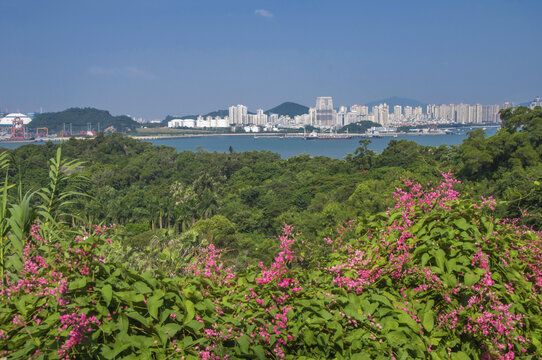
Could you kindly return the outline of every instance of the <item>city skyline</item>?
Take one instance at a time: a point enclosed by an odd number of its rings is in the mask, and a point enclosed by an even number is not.
[[[292,128],[304,127],[308,125],[323,129],[339,128],[364,121],[370,121],[386,128],[402,126],[409,126],[455,124],[491,124],[500,123],[500,110],[513,106],[513,103],[495,104],[429,104],[424,107],[420,106],[408,106],[394,105],[393,109],[385,102],[370,107],[366,105],[353,104],[349,106],[342,105],[337,108],[333,106],[333,97],[326,96],[316,98],[315,106],[308,108],[306,113],[293,116],[273,113],[266,114],[260,107],[255,114],[248,113],[247,106],[241,104],[230,106],[227,116],[198,115],[194,118],[187,117],[170,119],[167,123],[168,128],[226,128],[232,126],[245,126],[245,131],[259,131],[261,126],[266,132],[277,127]],[[532,109],[537,106],[542,106],[541,97],[537,97],[527,105]]]
[[[246,119],[256,116],[261,120],[264,112],[270,112],[273,108],[287,103],[304,106],[306,104],[300,104],[287,101],[267,110],[263,110],[262,106],[257,106],[256,112],[252,112],[249,106],[242,104],[228,106],[224,109],[211,109],[195,114],[184,114],[174,113],[166,114],[165,117],[205,116],[210,113],[222,111],[228,112],[230,118],[236,119],[233,123],[239,124],[246,123]],[[422,103],[415,99],[402,98],[398,97],[390,97],[390,98],[373,101],[365,104],[339,104],[333,105],[333,100],[331,100],[330,110],[338,112],[343,108],[356,107],[366,107],[370,110],[374,110],[375,106],[369,106],[369,104],[379,104],[376,106],[389,105],[388,114],[394,114],[394,108],[388,104],[389,100],[396,100],[420,103],[420,105],[414,105],[398,106],[401,108],[423,108],[424,114],[427,114],[427,107],[432,107],[464,105],[470,106],[483,105],[490,105],[488,104],[459,102],[455,104],[451,103]],[[505,101],[501,104],[490,104],[493,105],[498,105],[502,108],[512,107],[520,105],[530,107],[537,101],[540,103],[540,96],[536,96],[527,101],[523,101],[519,103],[509,101]],[[0,108],[0,114],[5,114],[21,113],[25,115],[30,115],[49,112],[50,111],[23,111],[20,109],[14,109],[7,108]],[[130,117],[137,121],[142,122],[162,121],[165,118],[151,119],[147,119],[128,113],[116,114],[108,109],[98,109],[107,111],[114,115],[125,115]],[[82,107],[76,106],[70,106],[68,108],[50,112],[56,112],[65,110],[69,108],[83,108],[87,107],[92,108],[91,106],[86,106]],[[330,96],[321,97],[316,98],[317,103],[319,98],[333,99],[334,97]],[[315,108],[309,104],[308,109],[316,110],[318,103]],[[241,111],[241,115],[232,115],[232,112],[236,114]],[[312,116],[316,117],[316,112]]]
[[[424,0],[412,3],[397,1],[367,3],[347,0],[338,4],[317,0],[313,2],[268,2],[261,0],[182,2],[163,0],[154,2],[121,0],[113,2],[101,0],[90,2],[24,0],[0,3],[0,30],[3,35],[3,52],[0,58],[0,109],[53,112],[72,107],[92,107],[149,119],[160,119],[169,114],[191,114],[227,108],[232,104],[244,103],[249,109],[269,108],[286,100],[308,105],[320,94],[332,94],[336,104],[363,103],[396,95],[417,99],[426,103],[464,103],[501,104],[507,101],[522,103],[542,94],[542,50],[532,41],[542,30],[539,17],[542,12],[542,3],[534,0],[512,1],[508,0],[436,2]]]

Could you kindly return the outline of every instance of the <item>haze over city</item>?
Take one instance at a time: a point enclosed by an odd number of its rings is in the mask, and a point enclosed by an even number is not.
[[[0,106],[3,111],[57,111],[74,106],[106,109],[115,114],[131,114],[138,117],[163,119],[168,114],[202,114],[234,104],[245,104],[250,109],[268,109],[284,101],[292,101],[312,107],[317,96],[333,96],[336,106],[364,103],[391,96],[402,96],[428,103],[466,103],[501,104],[508,101],[520,104],[542,94],[542,50],[538,45],[541,24],[542,2],[533,0],[515,1],[497,0],[440,2],[428,1],[405,2],[255,1],[105,1],[77,2],[62,0],[52,2],[30,1],[4,1],[0,3],[2,44],[3,51],[0,60]]]

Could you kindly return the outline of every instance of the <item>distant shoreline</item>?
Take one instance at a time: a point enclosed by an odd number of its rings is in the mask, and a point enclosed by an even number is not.
[[[277,137],[294,138],[304,138],[304,133],[262,132],[256,132],[254,133],[217,133],[195,134],[156,135],[125,135],[131,138],[138,140],[162,140],[184,138],[209,137],[234,136],[251,136],[261,138],[273,138]],[[447,135],[440,132],[391,132],[387,133],[381,133],[375,136],[362,133],[348,133],[352,137],[368,138],[385,137],[410,136],[428,136]],[[71,137],[56,137],[52,138],[31,140],[0,140],[0,145],[3,143],[28,143],[28,144],[45,142],[49,141],[56,142],[68,141]],[[489,125],[485,126],[479,125],[477,126],[471,126],[478,128],[498,128],[498,125]],[[79,140],[92,139],[95,137],[73,137]],[[345,135],[344,132],[338,135]]]

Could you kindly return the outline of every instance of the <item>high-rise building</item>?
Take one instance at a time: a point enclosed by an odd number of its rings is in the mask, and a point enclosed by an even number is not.
[[[348,113],[339,111],[336,115],[336,122],[338,126],[342,126],[346,125],[345,120],[346,122],[346,116],[347,114]]]
[[[277,124],[278,123],[279,115],[274,113],[270,113],[272,114],[269,114],[269,122],[273,124]]]
[[[460,103],[456,107],[456,121],[459,123],[464,124],[469,122],[469,105]]]
[[[493,123],[499,122],[500,120],[500,114],[499,116],[500,106],[498,105],[487,105],[487,117],[486,122]]]
[[[372,117],[371,121],[378,123],[380,123],[380,110],[378,106],[374,106],[372,107],[371,116]]]
[[[318,97],[316,101],[316,121],[319,126],[328,127],[334,126],[336,121],[335,116],[335,112],[333,108],[333,104],[332,97]]]
[[[388,105],[384,103],[379,105],[379,123],[383,126],[387,126],[389,123],[389,107]]]
[[[229,115],[230,123],[235,125],[248,124],[249,120],[248,119],[247,111],[247,107],[243,105],[236,105],[238,106],[233,106],[229,107]]]
[[[404,109],[404,117],[407,119],[411,119],[413,114],[413,110],[411,106],[405,106]]]
[[[399,119],[402,115],[402,106],[398,105],[395,105],[394,108],[394,117],[395,115],[396,119]]]
[[[316,109],[317,108],[311,107],[309,109],[309,124],[313,126],[314,126],[317,124],[317,120]]]
[[[479,104],[476,104],[475,107],[475,118],[473,122],[477,124],[479,124],[483,122],[483,105]]]
[[[258,125],[264,125],[267,123],[268,117],[264,112],[263,109],[258,109],[256,114],[254,115],[253,120],[253,124]]]

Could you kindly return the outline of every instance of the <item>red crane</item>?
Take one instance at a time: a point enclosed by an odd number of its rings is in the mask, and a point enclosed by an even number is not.
[[[48,128],[46,127],[42,127],[40,128],[36,128],[36,137],[38,138],[42,137],[47,138],[48,136]],[[44,131],[44,134],[43,131],[40,137],[40,130]]]
[[[14,140],[24,140],[25,138],[25,132],[24,121],[17,117],[12,122],[11,135],[11,139]]]

